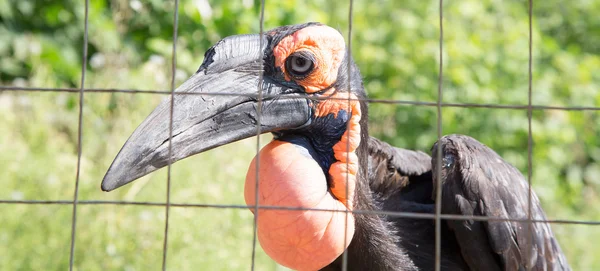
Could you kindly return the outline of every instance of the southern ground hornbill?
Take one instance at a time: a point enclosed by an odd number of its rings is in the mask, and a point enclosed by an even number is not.
[[[338,31],[317,22],[276,28],[262,35],[242,35],[225,38],[209,49],[199,70],[175,91],[224,95],[175,95],[172,129],[172,162],[235,141],[257,135],[258,87],[262,89],[263,99],[260,118],[260,133],[273,133],[275,139],[264,147],[251,163],[246,179],[244,196],[248,205],[255,205],[255,162],[260,159],[258,200],[260,205],[328,209],[337,211],[259,209],[257,233],[261,246],[272,259],[285,266],[301,270],[340,270],[343,250],[348,250],[348,270],[434,270],[434,220],[367,214],[363,211],[377,210],[425,213],[433,213],[436,182],[442,182],[442,213],[517,219],[528,219],[528,185],[522,174],[485,145],[467,136],[451,135],[441,138],[432,149],[434,159],[424,153],[395,148],[368,135],[366,97],[359,70],[347,54],[344,40]],[[528,223],[497,220],[488,221],[470,220],[443,220],[441,266],[443,270],[569,270],[566,260],[547,223],[533,223],[530,235]],[[169,154],[170,97],[160,104],[132,134],[111,165],[102,183],[102,190],[111,191],[168,164]],[[532,194],[531,219],[546,220],[537,197]],[[435,159],[439,144],[441,152],[441,164]],[[440,179],[433,173],[441,170]],[[354,214],[345,211],[362,211]]]

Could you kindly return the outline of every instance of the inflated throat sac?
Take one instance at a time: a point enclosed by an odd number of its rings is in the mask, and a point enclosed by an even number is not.
[[[346,213],[347,207],[333,196],[327,186],[327,181],[322,169],[313,157],[315,153],[310,145],[296,142],[292,143],[278,140],[274,140],[264,147],[252,161],[246,177],[245,188],[245,200],[248,205],[255,205],[256,169],[256,160],[260,161],[258,175],[259,179],[258,204],[262,206],[281,206],[289,209],[262,208],[258,210],[257,229],[258,239],[265,252],[274,260],[284,266],[297,270],[317,270],[326,266],[342,254],[349,244],[354,233],[354,218],[351,213]],[[337,211],[299,210],[293,210],[289,208],[305,208],[331,210]],[[253,213],[255,208],[250,208]]]

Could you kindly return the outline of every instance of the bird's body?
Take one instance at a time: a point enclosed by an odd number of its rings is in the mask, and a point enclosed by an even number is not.
[[[273,29],[264,35],[244,35],[225,38],[208,50],[198,72],[182,85],[176,92],[191,92],[201,95],[174,95],[173,137],[169,139],[170,99],[165,101],[136,129],[111,166],[102,183],[103,190],[112,190],[168,164],[200,152],[261,133],[272,132],[275,138],[252,160],[246,180],[245,199],[249,206],[282,206],[288,209],[258,208],[258,238],[266,253],[280,264],[299,270],[342,270],[342,252],[347,251],[347,270],[433,270],[435,265],[435,220],[386,215],[376,212],[435,213],[434,196],[438,181],[442,190],[442,214],[492,217],[491,221],[469,220],[442,220],[441,270],[570,270],[548,224],[507,221],[506,219],[528,220],[529,192],[524,176],[489,148],[467,136],[451,135],[440,139],[432,149],[434,159],[424,153],[395,148],[368,135],[368,109],[360,72],[346,52],[343,37],[334,29],[316,22]],[[535,194],[531,193],[531,219],[544,220],[545,216]],[[238,91],[239,97],[211,94]],[[257,86],[266,98],[258,104]],[[171,157],[167,148],[169,141],[173,145]],[[437,162],[438,147],[442,160]],[[263,81],[257,85],[261,72]]]
[[[505,161],[492,150],[470,137],[462,135],[450,135],[442,138],[432,147],[433,159],[424,153],[395,148],[374,138],[370,139],[370,182],[373,190],[382,203],[382,210],[409,213],[435,213],[435,202],[432,196],[435,192],[437,176],[436,171],[441,164],[442,213],[472,217],[490,217],[489,221],[468,219],[454,220],[442,220],[442,242],[441,265],[443,270],[570,270],[565,258],[547,223],[527,223],[529,194],[527,181],[519,171]],[[435,238],[435,225],[433,220],[389,216],[397,230],[400,246],[404,248],[419,270],[430,270],[434,268]],[[531,192],[532,221],[547,221],[536,194]],[[437,143],[442,151],[441,162],[435,160],[438,149]],[[382,179],[393,180],[393,182],[377,182]]]

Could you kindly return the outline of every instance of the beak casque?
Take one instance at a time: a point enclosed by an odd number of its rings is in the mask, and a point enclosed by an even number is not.
[[[263,37],[263,48],[260,48],[260,35],[240,35],[225,38],[206,52],[204,61],[199,70],[178,88],[173,96],[172,143],[171,163],[216,147],[257,135],[258,101],[260,66],[267,43],[267,39]],[[169,164],[169,153],[171,96],[162,102],[137,128],[125,143],[108,170],[102,182],[101,188],[105,191],[111,191]],[[298,128],[307,125],[311,121],[312,110],[307,99],[297,94],[285,94],[287,87],[273,83],[266,77],[261,87],[262,94],[266,96],[262,103],[260,118],[260,133],[264,133]]]

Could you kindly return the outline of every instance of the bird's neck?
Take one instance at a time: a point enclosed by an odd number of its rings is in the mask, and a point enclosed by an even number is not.
[[[360,160],[360,168],[357,180],[355,199],[356,206],[354,215],[355,221],[355,232],[352,240],[347,250],[348,255],[347,262],[347,270],[418,270],[406,252],[401,249],[398,245],[399,241],[397,230],[393,224],[385,219],[383,214],[377,213],[381,210],[370,188],[366,173],[368,168],[367,159],[364,158]],[[361,137],[362,144],[357,151],[359,157],[367,157],[367,152],[368,132],[364,131]],[[326,270],[342,269],[343,254],[331,265],[332,269],[323,269]]]
[[[348,250],[349,255],[353,255],[353,257],[349,257],[348,264],[349,270],[417,270],[414,264],[406,252],[401,249],[398,245],[399,241],[397,230],[392,223],[384,219],[384,215],[376,213],[381,210],[374,201],[369,189],[368,185],[360,191],[368,191],[368,193],[360,193],[356,196],[358,201],[356,211],[357,209],[360,213],[355,214],[355,234]],[[363,184],[369,183],[365,180]]]

